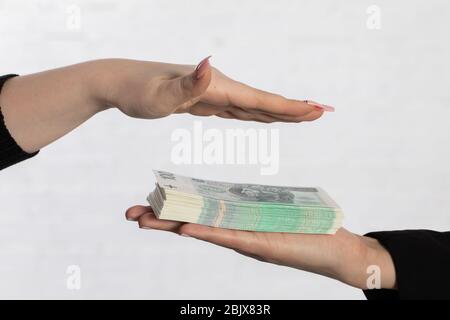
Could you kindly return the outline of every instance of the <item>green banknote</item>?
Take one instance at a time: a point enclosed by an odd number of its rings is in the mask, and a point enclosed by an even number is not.
[[[157,182],[155,190],[149,195],[147,199],[158,218],[162,219],[196,223],[216,227],[243,230],[266,232],[282,232],[301,233],[334,234],[342,225],[343,213],[337,205],[321,188],[273,186],[254,184],[244,184],[214,181],[187,177],[163,171],[154,171]]]

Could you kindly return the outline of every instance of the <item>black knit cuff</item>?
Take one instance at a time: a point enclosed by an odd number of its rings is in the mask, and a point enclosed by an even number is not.
[[[369,300],[381,300],[404,299],[408,300],[423,299],[450,299],[450,278],[449,274],[450,266],[450,232],[439,232],[428,230],[403,230],[399,231],[374,232],[365,235],[376,239],[385,247],[392,257],[396,272],[397,290],[378,289],[364,290],[364,293]]]
[[[27,159],[32,157],[39,152],[32,153],[28,153],[21,149],[21,148],[12,137],[6,127],[0,105],[0,170]],[[0,94],[4,83],[9,79],[18,75],[14,74],[8,74],[0,77]]]

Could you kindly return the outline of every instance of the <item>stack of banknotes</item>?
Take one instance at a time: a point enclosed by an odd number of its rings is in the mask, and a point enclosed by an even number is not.
[[[215,181],[186,177],[163,171],[154,171],[157,180],[156,187],[150,194],[147,199],[155,214],[160,219],[194,223],[216,227],[241,230],[268,232],[278,232],[324,234],[334,234],[342,225],[343,215],[341,210],[335,202],[320,188],[310,187],[291,187],[233,183]]]

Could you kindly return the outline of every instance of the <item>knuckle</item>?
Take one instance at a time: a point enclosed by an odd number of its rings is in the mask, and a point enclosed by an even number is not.
[[[139,227],[146,226],[147,226],[147,220],[144,214],[143,216],[139,217],[138,222]]]

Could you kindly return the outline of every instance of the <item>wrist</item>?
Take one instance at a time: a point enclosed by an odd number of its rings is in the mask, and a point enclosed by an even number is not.
[[[111,65],[113,59],[104,59],[100,60],[95,60],[83,63],[82,63],[84,70],[82,70],[85,74],[85,78],[86,90],[89,101],[89,104],[92,108],[92,113],[94,114],[106,110],[115,106],[115,104],[112,100],[112,94],[115,87],[115,81],[120,81],[120,73],[115,75],[114,76],[113,71],[109,70],[108,65]]]
[[[380,288],[385,289],[396,289],[396,273],[394,263],[390,254],[382,245],[379,241],[373,238],[362,236],[363,241],[366,245],[368,249],[365,263],[366,269],[366,279],[369,279],[369,276],[380,277]],[[368,289],[368,281],[362,285],[364,289]]]
[[[88,62],[90,73],[89,81],[91,90],[90,95],[96,107],[96,113],[113,107],[117,107],[126,113],[125,107],[131,103],[139,103],[139,98],[142,93],[148,71],[145,62],[133,60],[111,58],[92,61]]]

